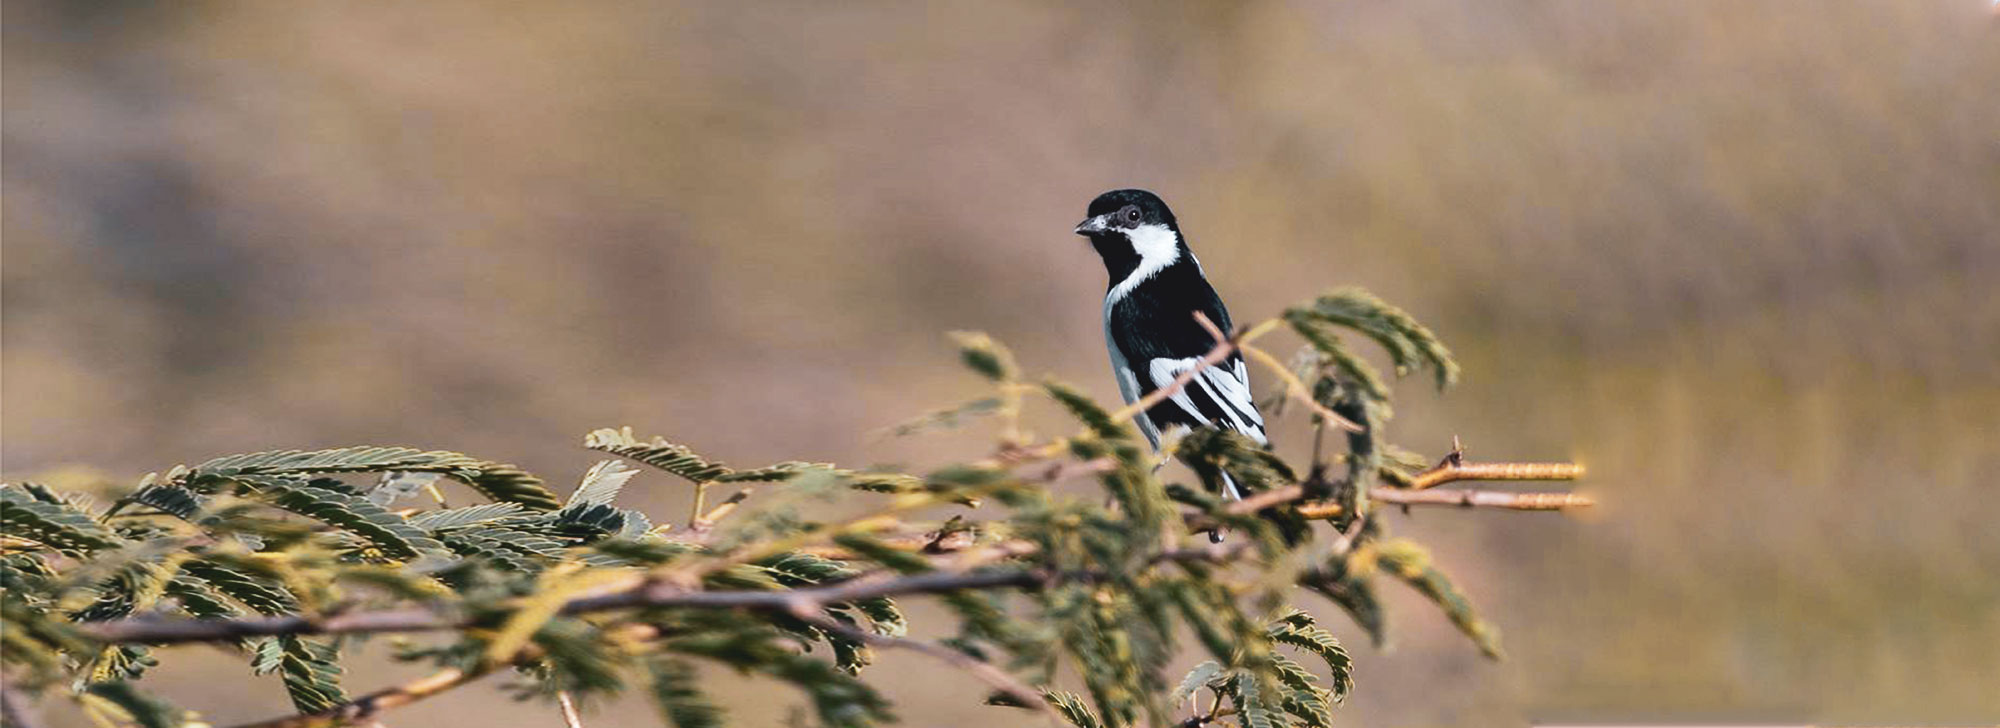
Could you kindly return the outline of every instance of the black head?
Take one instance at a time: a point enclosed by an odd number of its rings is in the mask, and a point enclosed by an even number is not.
[[[1172,212],[1160,198],[1149,191],[1138,189],[1124,189],[1103,193],[1092,201],[1087,210],[1087,219],[1074,230],[1079,234],[1094,237],[1101,235],[1121,234],[1143,225],[1159,225],[1178,232],[1177,223]]]
[[[1104,193],[1091,202],[1085,220],[1076,226],[1075,233],[1088,237],[1103,260],[1114,288],[1121,282],[1142,280],[1182,260],[1191,260],[1173,214],[1159,197],[1145,190],[1125,189]]]

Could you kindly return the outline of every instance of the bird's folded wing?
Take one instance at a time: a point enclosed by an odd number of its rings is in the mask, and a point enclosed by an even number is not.
[[[1217,365],[1200,370],[1188,385],[1169,397],[1169,401],[1203,424],[1224,426],[1241,433],[1261,444],[1267,444],[1263,421],[1255,405],[1248,381],[1247,364],[1239,357],[1233,357]],[[1201,357],[1183,358],[1154,358],[1148,364],[1148,373],[1155,388],[1167,388],[1181,375],[1201,364]]]

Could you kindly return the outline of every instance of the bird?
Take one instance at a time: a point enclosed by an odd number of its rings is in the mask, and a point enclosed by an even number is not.
[[[1089,204],[1085,218],[1073,231],[1087,238],[1104,263],[1109,279],[1103,306],[1104,334],[1113,372],[1125,403],[1131,405],[1198,367],[1218,342],[1193,316],[1198,312],[1224,332],[1233,326],[1226,307],[1206,276],[1171,210],[1158,195],[1142,189],[1122,189],[1102,193]],[[1247,364],[1234,350],[1223,360],[1198,372],[1184,388],[1134,416],[1139,428],[1156,452],[1163,436],[1180,429],[1228,428],[1268,448],[1264,422],[1253,399]],[[1244,497],[1243,490],[1225,472],[1220,496],[1233,501]],[[1221,542],[1221,532],[1210,531],[1211,541]]]

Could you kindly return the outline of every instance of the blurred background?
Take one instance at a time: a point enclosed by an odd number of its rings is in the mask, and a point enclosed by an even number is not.
[[[1462,357],[1464,385],[1442,396],[1405,381],[1392,438],[1435,457],[1458,434],[1476,459],[1581,459],[1604,506],[1585,516],[1429,510],[1394,519],[1397,532],[1424,540],[1505,633],[1509,661],[1485,662],[1427,603],[1395,590],[1396,647],[1377,653],[1326,602],[1310,601],[1358,651],[1360,688],[1341,715],[1346,725],[1517,725],[1532,721],[1698,720],[1962,723],[2000,720],[2000,492],[2000,375],[2000,24],[1983,0],[1091,3],[474,3],[10,2],[4,6],[4,475],[89,488],[229,452],[374,443],[452,449],[520,464],[565,488],[594,459],[577,445],[588,428],[628,424],[744,465],[793,458],[922,466],[971,455],[987,433],[885,442],[877,429],[983,391],[956,363],[943,331],[982,328],[1014,346],[1023,364],[1115,399],[1099,333],[1103,269],[1071,227],[1098,191],[1143,185],[1168,199],[1238,320],[1256,320],[1339,283],[1365,286],[1429,322]],[[1018,725],[1019,715],[976,705],[977,684],[910,655],[888,654],[879,668],[908,725]],[[217,661],[163,670],[152,687],[221,723],[288,712],[280,685]],[[479,687],[392,714],[391,725],[561,725],[556,713]],[[765,684],[711,683],[739,700],[743,725],[778,723],[796,698]],[[633,498],[656,512],[686,503],[681,485],[659,476]],[[649,707],[638,699],[606,708],[606,724],[647,724]],[[400,672],[355,670],[348,687],[366,691]],[[1291,449],[1307,442],[1295,421],[1276,434]]]

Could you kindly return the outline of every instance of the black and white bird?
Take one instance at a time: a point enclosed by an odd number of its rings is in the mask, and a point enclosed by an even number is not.
[[[1192,317],[1199,311],[1224,332],[1233,326],[1225,305],[1206,278],[1169,208],[1158,196],[1144,190],[1128,189],[1104,193],[1090,203],[1086,218],[1074,231],[1087,237],[1104,262],[1110,280],[1103,308],[1105,334],[1113,371],[1125,402],[1130,404],[1171,383],[1199,363],[1216,346],[1215,338]],[[1264,422],[1252,398],[1247,365],[1239,354],[1232,352],[1227,359],[1198,373],[1187,386],[1136,417],[1139,427],[1157,451],[1162,435],[1178,428],[1226,427],[1267,446]],[[1225,473],[1223,497],[1234,500],[1244,497],[1238,486]]]

